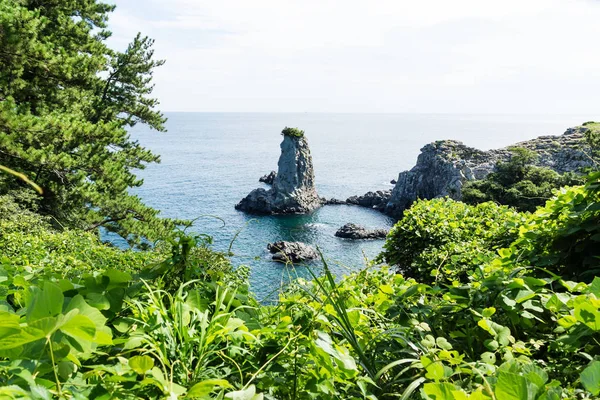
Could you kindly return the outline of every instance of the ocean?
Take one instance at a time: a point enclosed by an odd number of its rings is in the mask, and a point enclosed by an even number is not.
[[[312,152],[317,189],[321,197],[342,199],[374,190],[391,188],[390,180],[397,178],[398,174],[414,165],[421,147],[430,142],[442,139],[454,139],[480,149],[498,148],[542,135],[561,134],[568,128],[593,118],[589,116],[559,115],[453,115],[405,114],[245,113],[167,113],[167,133],[155,132],[143,126],[136,126],[131,132],[134,139],[161,156],[161,162],[138,172],[145,184],[135,191],[147,204],[160,210],[163,217],[197,219],[192,231],[213,236],[215,250],[232,251],[234,265],[249,265],[251,289],[260,301],[272,300],[282,286],[296,277],[309,278],[310,274],[305,266],[289,267],[270,261],[266,243],[281,240],[301,241],[319,247],[333,272],[339,276],[362,268],[381,251],[384,240],[356,241],[334,237],[335,230],[351,221],[371,228],[390,228],[395,221],[378,212],[360,207],[340,205],[324,207],[309,215],[293,216],[252,216],[235,210],[234,205],[254,188],[267,186],[258,182],[259,177],[277,168],[282,130],[286,126],[303,128]],[[313,263],[311,268],[318,273],[320,263]]]

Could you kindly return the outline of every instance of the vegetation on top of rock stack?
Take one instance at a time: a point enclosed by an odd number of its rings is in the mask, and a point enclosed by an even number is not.
[[[297,128],[285,127],[282,131],[282,135],[286,136],[297,137],[303,137],[305,132],[304,131]]]
[[[518,210],[532,212],[552,197],[555,190],[564,186],[579,184],[583,182],[582,177],[574,173],[559,174],[551,169],[534,165],[538,156],[533,151],[523,148],[515,147],[511,149],[512,155],[508,161],[497,163],[494,171],[481,180],[467,181],[462,189],[462,201],[471,204],[476,204],[491,201],[514,207]]]

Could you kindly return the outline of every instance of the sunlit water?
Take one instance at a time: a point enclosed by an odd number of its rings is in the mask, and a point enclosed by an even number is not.
[[[306,267],[289,268],[271,261],[266,248],[267,243],[279,240],[302,241],[319,247],[338,276],[365,266],[365,258],[374,258],[380,251],[384,240],[358,241],[336,238],[333,233],[342,225],[351,221],[372,228],[390,227],[394,221],[378,212],[353,206],[326,206],[309,215],[297,216],[251,216],[235,210],[234,205],[254,188],[267,186],[258,182],[259,177],[277,168],[281,128],[288,126],[304,128],[312,153],[319,196],[343,198],[373,190],[392,188],[388,181],[397,177],[399,172],[412,167],[422,146],[432,141],[442,139],[458,139],[468,145],[483,149],[501,147],[541,135],[560,134],[567,128],[593,118],[589,116],[496,116],[377,114],[249,114],[227,113],[168,113],[167,133],[159,133],[137,126],[132,132],[133,137],[161,156],[162,162],[139,172],[146,182],[137,192],[147,204],[161,210],[163,216],[188,219],[200,217],[193,228],[198,232],[209,234],[214,238],[214,247],[219,250],[233,249],[235,265],[245,264],[251,267],[251,287],[259,299],[265,299],[293,276],[309,277]]]

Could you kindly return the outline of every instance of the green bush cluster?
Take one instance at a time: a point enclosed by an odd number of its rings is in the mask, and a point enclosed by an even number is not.
[[[93,264],[82,274],[65,273],[68,254],[82,261],[87,247],[104,246],[96,241],[57,249],[39,244],[26,248],[40,234],[12,228],[9,238],[18,241],[31,262],[23,263],[18,247],[6,252],[0,272],[0,395],[9,398],[109,398],[288,399],[429,399],[433,400],[588,399],[600,397],[600,278],[589,279],[584,273],[598,267],[597,240],[600,175],[596,173],[585,186],[567,189],[532,216],[490,203],[472,206],[445,199],[417,202],[389,236],[386,246],[387,255],[409,260],[416,272],[412,278],[375,265],[337,281],[324,263],[324,275],[297,281],[281,294],[277,304],[259,305],[248,292],[246,269],[233,270],[226,257],[211,250],[209,237],[175,234],[149,256],[135,256],[106,246],[121,261]],[[428,261],[448,259],[460,272]],[[0,249],[11,249],[8,237],[3,237]],[[34,214],[22,212],[27,224]],[[6,201],[0,210],[13,207]],[[161,261],[148,261],[158,255]]]
[[[134,270],[158,261],[163,257],[158,250],[142,252],[130,250],[122,250],[112,246],[101,243],[96,233],[68,229],[58,230],[52,228],[50,218],[42,216],[20,205],[12,195],[0,196],[0,261],[5,268],[22,268],[29,269],[30,273],[43,274],[50,271],[66,277],[80,276],[85,273],[112,268],[130,272]]]
[[[547,202],[545,206],[538,209],[520,229],[519,237],[510,247],[510,260],[517,265],[533,266],[548,270],[565,278],[591,282],[596,276],[600,275],[600,172],[594,172],[588,178],[586,184],[582,186],[562,189],[555,198]]]
[[[470,271],[494,258],[499,248],[506,247],[518,236],[519,226],[525,222],[525,216],[506,206],[500,206],[490,201],[473,206],[447,198],[440,198],[431,200],[419,200],[409,209],[405,211],[403,218],[391,230],[380,258],[388,264],[398,266],[403,274],[425,283],[436,283],[465,282]]]
[[[548,168],[534,166],[537,156],[533,151],[522,148],[513,148],[510,160],[505,162],[500,162],[495,166],[495,170],[483,179],[466,182],[462,190],[462,200],[469,204],[476,204],[488,201],[493,201],[497,203],[514,207],[518,210],[532,212],[553,196],[554,190],[569,185],[581,184],[583,181],[581,177],[573,173],[560,174]]]

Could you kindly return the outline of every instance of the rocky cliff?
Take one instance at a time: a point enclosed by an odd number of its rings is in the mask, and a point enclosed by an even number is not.
[[[236,205],[236,209],[256,214],[299,214],[311,212],[321,205],[321,200],[318,196],[315,188],[312,158],[307,141],[304,135],[288,135],[284,129],[284,138],[281,144],[281,153],[278,163],[278,171],[270,191],[260,188],[253,191]]]
[[[397,182],[385,207],[384,212],[392,217],[400,218],[404,210],[408,208],[418,198],[429,199],[437,197],[449,196],[454,199],[461,199],[461,187],[467,180],[482,179],[493,170],[497,162],[509,160],[511,152],[508,148],[487,151],[483,151],[469,147],[460,142],[452,140],[444,140],[429,144],[422,148],[416,164],[411,170],[400,173]],[[537,165],[553,169],[561,173],[578,170],[592,164],[589,156],[590,150],[585,140],[585,133],[588,128],[581,126],[569,129],[562,136],[543,136],[527,141],[518,143],[509,147],[522,147],[532,150],[539,155]]]

